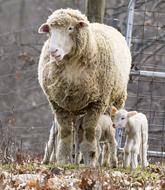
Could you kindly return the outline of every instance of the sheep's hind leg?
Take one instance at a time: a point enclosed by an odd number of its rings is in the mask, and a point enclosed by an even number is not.
[[[71,163],[72,143],[72,128],[73,126],[72,119],[71,115],[67,112],[63,111],[57,111],[56,113],[58,124],[59,124],[58,137],[59,142],[58,142],[56,155],[57,163],[62,164],[66,164]]]

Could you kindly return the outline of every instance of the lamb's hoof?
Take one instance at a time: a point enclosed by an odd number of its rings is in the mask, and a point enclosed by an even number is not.
[[[149,163],[147,161],[145,164],[144,162],[143,168],[145,168],[149,166]]]
[[[42,159],[41,164],[47,164],[45,165],[49,164],[49,161],[47,160],[43,160]]]

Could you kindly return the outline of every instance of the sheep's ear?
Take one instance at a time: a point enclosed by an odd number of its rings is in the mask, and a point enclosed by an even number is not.
[[[118,111],[116,107],[114,106],[112,106],[111,109],[111,114],[113,115]]]
[[[127,113],[129,114],[126,116],[131,117],[137,114],[139,112],[135,111],[131,111]]]
[[[45,33],[49,33],[50,29],[48,24],[45,23],[41,25],[38,30],[38,33],[42,34]]]
[[[89,24],[86,22],[82,20],[80,21],[78,21],[76,27],[79,28],[87,27]]]

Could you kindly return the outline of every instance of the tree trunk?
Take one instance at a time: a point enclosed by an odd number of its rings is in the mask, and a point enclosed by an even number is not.
[[[104,19],[105,4],[105,0],[86,0],[86,3],[85,12],[90,22],[96,22],[103,23]]]

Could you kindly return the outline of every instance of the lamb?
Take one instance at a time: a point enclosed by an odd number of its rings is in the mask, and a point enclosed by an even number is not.
[[[131,57],[129,49],[125,40],[121,33],[112,27],[97,23],[90,23],[85,16],[77,10],[69,9],[61,9],[53,12],[48,18],[47,22],[41,25],[38,31],[40,33],[48,33],[48,38],[44,45],[40,57],[38,69],[38,77],[40,85],[44,92],[49,102],[53,112],[56,116],[59,126],[59,141],[56,154],[57,162],[60,163],[70,163],[69,157],[71,150],[73,120],[78,116],[82,114],[85,114],[83,121],[82,128],[84,132],[83,139],[80,145],[81,153],[82,151],[85,164],[89,166],[95,166],[97,162],[96,156],[98,151],[95,130],[99,118],[109,105],[115,105],[118,109],[124,105],[127,95],[127,85],[129,77],[131,62]]]
[[[98,142],[102,142],[104,143],[102,148],[101,161],[101,166],[109,166],[109,163],[112,168],[116,168],[118,164],[117,153],[117,143],[115,137],[115,131],[113,127],[112,126],[112,121],[109,115],[105,114],[102,114],[99,119],[98,122],[96,129],[96,134],[98,141]]]
[[[147,157],[148,141],[148,122],[146,117],[143,113],[139,113],[135,111],[133,111],[127,112],[126,110],[122,109],[118,110],[120,111],[116,111],[116,113],[114,115],[113,123],[113,127],[116,128],[120,127],[121,128],[125,128],[126,132],[126,140],[124,148],[124,160],[123,165],[124,167],[128,167],[131,163],[131,167],[133,171],[134,170],[137,168],[138,164],[138,156],[140,153],[141,163],[143,168],[147,167],[148,165]]]
[[[99,119],[98,122],[96,129],[96,133],[97,145],[99,150],[98,163],[102,166],[109,166],[110,163],[112,168],[117,167],[117,143],[115,139],[115,130],[112,126],[112,121],[109,115],[105,114],[102,114]],[[55,152],[57,144],[58,128],[58,124],[55,118],[55,122],[54,122],[50,131],[49,140],[46,146],[45,151],[44,157],[42,163],[47,164],[50,162],[52,162],[56,161],[55,154]],[[74,153],[75,157],[75,161],[78,165],[80,162],[82,157],[79,149],[80,139],[82,139],[83,132],[81,126],[82,128],[82,122],[83,117],[82,117],[78,119],[77,120],[75,124],[74,131],[75,136],[74,143],[75,149]],[[100,148],[100,147],[100,142],[102,146],[102,148]]]
[[[118,164],[117,157],[117,143],[115,137],[115,131],[113,127],[112,126],[112,121],[109,115],[105,114],[102,114],[99,118],[96,128],[96,135],[98,151],[97,160],[98,162],[96,163],[102,166],[109,166],[110,163],[112,168],[117,167],[117,162]],[[81,117],[77,122],[75,130],[76,130],[75,135],[75,159],[77,164],[79,164],[81,159],[81,152],[79,148],[79,144],[81,144],[81,140],[83,139],[83,131],[82,127],[83,121],[83,117]]]

